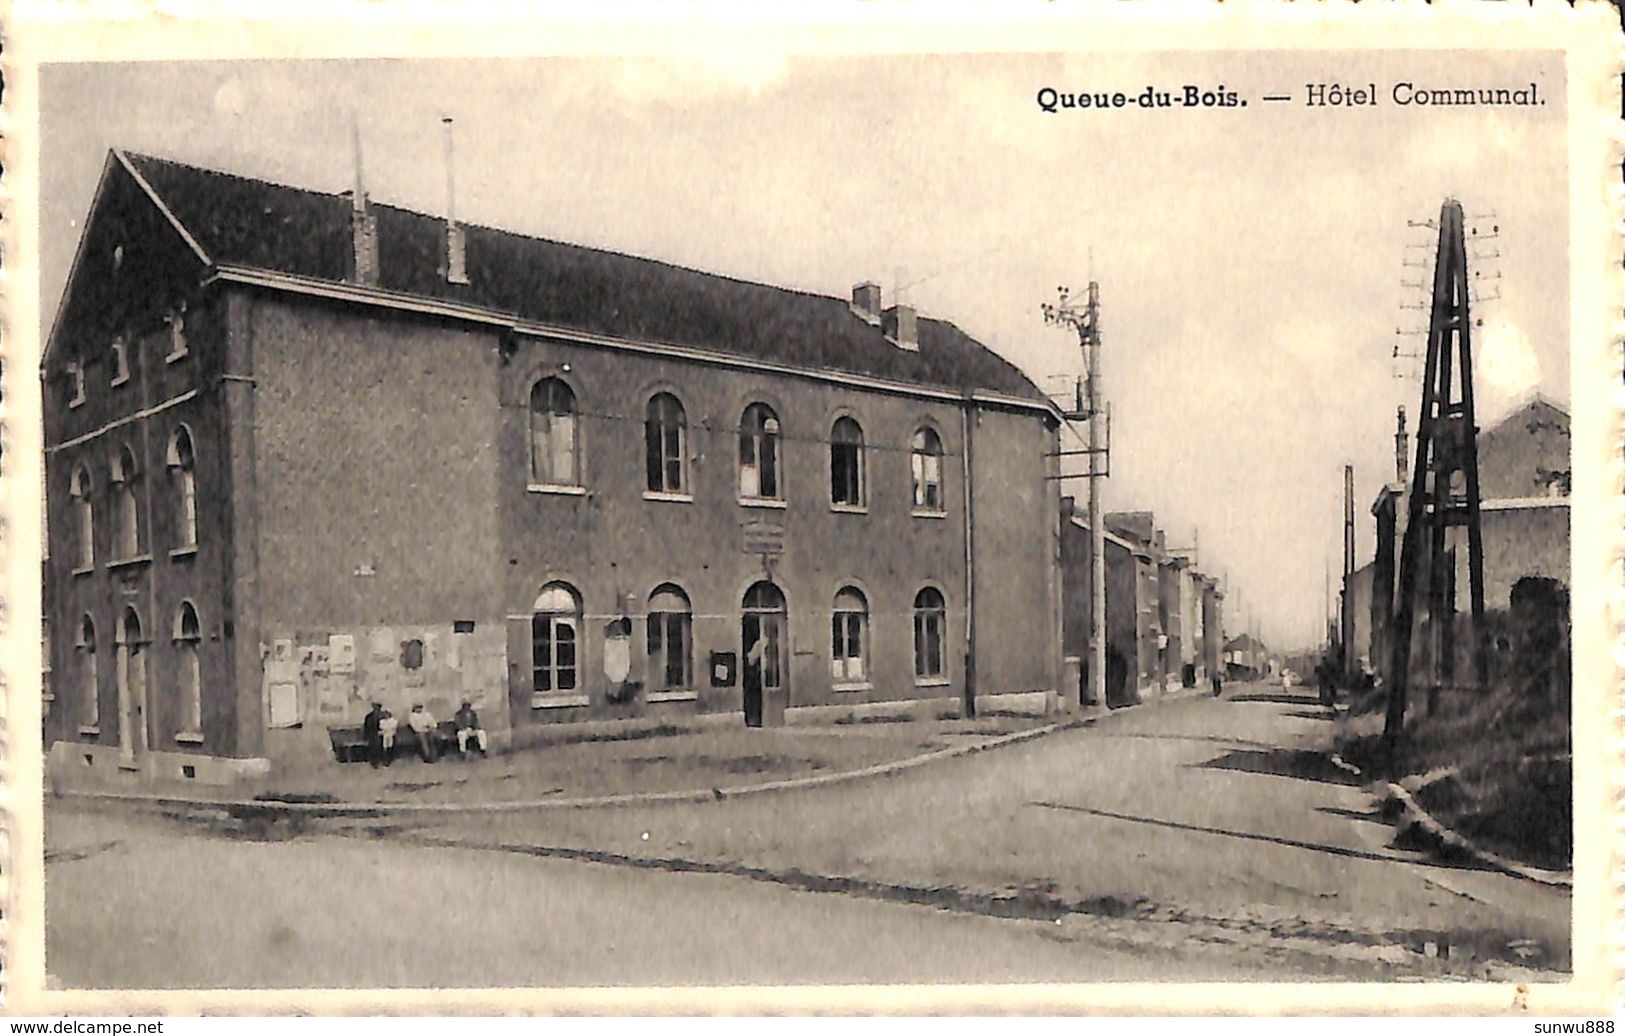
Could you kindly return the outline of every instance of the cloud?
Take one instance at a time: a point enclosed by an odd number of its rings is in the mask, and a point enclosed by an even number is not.
[[[1541,381],[1541,370],[1539,358],[1525,333],[1503,316],[1497,315],[1487,320],[1481,331],[1478,364],[1484,382],[1491,390],[1489,402],[1504,402],[1534,388]]]

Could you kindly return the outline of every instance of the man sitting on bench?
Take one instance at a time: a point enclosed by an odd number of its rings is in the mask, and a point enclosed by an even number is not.
[[[408,723],[421,756],[426,763],[436,762],[436,747],[434,735],[436,725],[432,716],[422,704],[414,704],[408,718]]]
[[[469,701],[465,700],[455,715],[456,734],[459,752],[466,755],[469,741],[474,740],[481,756],[487,755],[487,735]]]

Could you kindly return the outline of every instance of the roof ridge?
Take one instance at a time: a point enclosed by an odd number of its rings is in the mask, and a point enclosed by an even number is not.
[[[840,296],[713,271],[610,246],[585,244],[473,221],[459,220],[458,227],[576,250],[616,256],[659,265],[663,267],[756,288],[767,288],[792,294],[846,305],[848,300]],[[231,171],[125,149],[118,149],[126,156],[253,184],[348,202],[351,189],[334,192]],[[370,203],[377,207],[432,221],[445,220],[445,214],[425,211],[397,203],[374,199],[369,196]],[[966,334],[950,321],[921,315],[920,319],[949,326]],[[986,343],[976,340],[978,344],[993,351]]]
[[[570,295],[533,296],[530,304],[514,293],[525,276],[562,277],[569,289],[618,286],[617,295],[632,309],[553,315],[546,318],[612,334],[649,333],[651,326],[665,326],[675,342],[685,341],[681,297],[692,294],[700,313],[687,326],[688,333],[719,339],[725,350],[785,359],[798,355],[820,367],[970,391],[984,389],[1036,400],[1048,399],[1017,363],[948,319],[919,315],[926,354],[879,348],[879,332],[852,312],[844,294],[769,283],[605,246],[545,237],[506,227],[459,221],[476,251],[486,251],[504,266],[472,291],[504,311],[533,318],[547,310],[570,307]],[[113,148],[181,227],[189,227],[207,246],[215,262],[331,280],[343,279],[338,239],[349,231],[336,206],[350,207],[354,188],[330,191],[137,151]],[[370,202],[397,229],[386,233],[416,251],[397,271],[396,290],[435,299],[446,293],[432,277],[432,227],[447,217],[389,201]],[[223,195],[293,220],[306,236],[303,244],[255,226],[255,217],[220,219]],[[719,306],[733,311],[718,322]]]

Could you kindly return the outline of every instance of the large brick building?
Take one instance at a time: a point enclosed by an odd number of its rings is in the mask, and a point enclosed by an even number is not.
[[[322,194],[116,151],[109,155],[44,356],[50,657],[55,698],[46,729],[54,765],[223,781],[326,746],[326,727],[357,722],[372,699],[399,710],[421,701],[442,718],[468,697],[500,743],[521,743],[546,723],[733,712],[741,723],[773,723],[781,708],[1053,689],[1060,683],[1056,410],[1024,375],[952,325],[882,304],[874,284],[858,284],[850,299],[813,295],[450,221],[368,201],[364,190]]]
[[[1477,436],[1485,608],[1492,613],[1508,611],[1514,585],[1526,578],[1552,579],[1567,589],[1570,583],[1570,417],[1566,410],[1542,396],[1534,395]],[[1368,656],[1373,668],[1387,679],[1391,665],[1391,629],[1396,612],[1409,489],[1403,481],[1384,486],[1371,507],[1376,523],[1376,549],[1363,606],[1369,618],[1368,633],[1356,640],[1356,651]],[[1465,546],[1454,549],[1455,565],[1447,580],[1447,592],[1460,614],[1470,609],[1468,555]],[[1424,606],[1418,605],[1411,647],[1418,671],[1427,671],[1429,643]],[[1419,602],[1428,583],[1424,555],[1417,582]],[[1464,654],[1472,641],[1458,636],[1455,647]],[[1399,469],[1407,466],[1400,442]],[[1456,670],[1467,673],[1463,659]]]

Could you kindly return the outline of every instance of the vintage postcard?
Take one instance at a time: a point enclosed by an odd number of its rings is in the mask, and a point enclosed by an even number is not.
[[[224,6],[164,12],[26,2],[5,12],[4,607],[7,1009],[17,1014],[580,1012],[1607,1013],[1615,993],[1621,497],[1620,13],[1613,5],[1143,5],[514,8]]]

